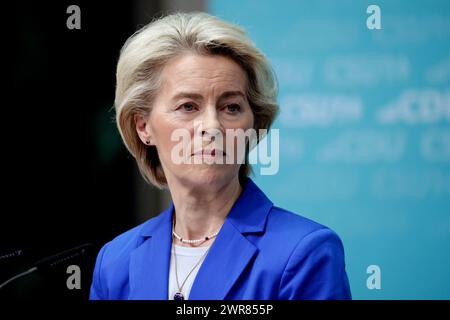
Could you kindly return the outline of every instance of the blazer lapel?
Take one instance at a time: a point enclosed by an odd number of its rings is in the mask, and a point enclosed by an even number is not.
[[[258,249],[241,234],[230,222],[226,220],[223,225],[208,254],[202,264],[193,283],[189,296],[189,300],[223,300],[231,288],[247,265],[257,253]]]
[[[172,225],[173,203],[171,206],[160,214],[158,222],[144,227],[142,233],[142,244],[133,251],[130,258],[129,278],[130,284],[130,294],[129,299],[138,300],[148,299],[153,300],[168,300],[168,285],[172,239]]]
[[[197,300],[201,299],[214,300],[223,300],[231,289],[233,285],[258,252],[258,248],[244,236],[245,234],[252,233],[264,233],[266,220],[268,214],[273,204],[255,184],[248,178],[244,190],[228,214],[220,231],[212,245],[210,250],[202,264],[193,283],[189,297],[190,300]]]

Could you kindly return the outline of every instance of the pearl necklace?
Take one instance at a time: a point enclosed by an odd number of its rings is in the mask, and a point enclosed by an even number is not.
[[[219,231],[217,231],[209,235],[210,236],[205,236],[204,238],[192,240],[188,239],[184,239],[175,232],[175,223],[173,227],[173,232],[172,232],[176,239],[183,243],[195,244],[209,240],[217,236]]]
[[[206,256],[208,252],[211,247],[209,247],[203,255],[190,271],[185,279],[181,285],[182,286],[179,285],[177,267],[176,257],[176,253],[174,253],[174,258],[176,281],[178,289],[174,296],[174,300],[185,300],[184,294],[182,293],[182,289],[186,281],[190,275],[193,271]],[[218,232],[218,231],[212,234],[201,239],[190,240],[182,239],[175,231],[175,218],[174,216],[173,223],[172,233],[180,242],[185,243],[194,243],[205,242],[217,236]]]

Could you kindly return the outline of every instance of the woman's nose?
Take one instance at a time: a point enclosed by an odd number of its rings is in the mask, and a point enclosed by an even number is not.
[[[218,113],[215,107],[213,108],[208,108],[203,114],[201,120],[200,118],[201,124],[201,135],[204,136],[214,136],[218,134],[221,130],[221,125],[220,121],[218,117]]]

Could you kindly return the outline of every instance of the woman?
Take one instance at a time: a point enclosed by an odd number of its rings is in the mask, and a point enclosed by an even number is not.
[[[125,144],[135,158],[142,174],[149,182],[161,188],[168,187],[173,201],[169,207],[157,216],[117,237],[102,248],[97,259],[90,295],[91,299],[344,299],[351,298],[345,267],[343,246],[339,238],[332,230],[298,215],[274,206],[248,176],[250,169],[248,162],[242,163],[227,146],[236,139],[227,132],[251,130],[269,129],[278,111],[276,100],[277,89],[274,75],[265,57],[247,37],[243,30],[236,26],[204,13],[177,13],[154,21],[133,35],[123,46],[117,68],[116,109],[118,127]],[[183,130],[191,140],[178,152],[173,151],[180,146],[173,134],[178,130]],[[245,159],[248,159],[249,140],[245,140]],[[218,162],[228,156],[228,152],[233,154],[232,161]],[[182,159],[195,161],[175,161],[174,156],[180,155]]]

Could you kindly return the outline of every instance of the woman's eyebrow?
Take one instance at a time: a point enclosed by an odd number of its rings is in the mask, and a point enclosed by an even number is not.
[[[182,98],[188,98],[192,99],[199,100],[203,99],[203,96],[201,94],[188,92],[180,92],[178,93],[172,97],[172,101],[173,99],[174,101]]]
[[[245,94],[238,90],[236,91],[227,91],[222,93],[219,98],[220,99],[228,98],[229,97],[240,96],[245,99]]]
[[[183,98],[188,98],[198,100],[202,100],[203,96],[202,95],[198,93],[188,92],[179,92],[172,97],[172,100],[177,100]],[[245,99],[245,96],[243,92],[238,90],[234,90],[236,91],[226,91],[222,93],[219,97],[219,100],[227,98],[236,96],[240,96]]]

